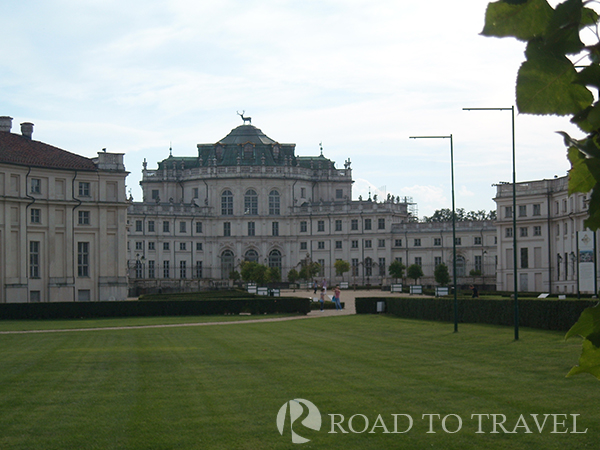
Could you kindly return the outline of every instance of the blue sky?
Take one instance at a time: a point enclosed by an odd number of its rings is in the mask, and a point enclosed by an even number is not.
[[[514,84],[525,46],[514,40],[480,37],[487,1],[473,0],[409,2],[394,0],[248,0],[193,1],[33,0],[7,3],[0,18],[0,36],[3,46],[0,68],[1,115],[13,116],[13,132],[19,132],[19,122],[34,122],[34,139],[91,157],[103,148],[125,154],[129,186],[136,201],[142,200],[139,185],[143,158],[151,169],[169,154],[195,156],[197,143],[214,143],[242,123],[236,112],[245,110],[255,126],[281,143],[296,143],[297,155],[317,155],[322,141],[325,155],[341,167],[346,159],[352,159],[355,198],[374,193],[413,197],[420,217],[451,206],[449,141],[445,140],[409,140],[412,135],[453,135],[456,207],[468,210],[495,209],[493,183],[512,180],[510,112],[464,112],[462,107],[510,107],[514,102]],[[564,176],[569,167],[558,129],[578,135],[565,117],[516,116],[517,181]]]

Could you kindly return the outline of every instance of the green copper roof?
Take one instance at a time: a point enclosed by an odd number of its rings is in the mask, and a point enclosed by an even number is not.
[[[267,145],[277,143],[267,136],[259,129],[251,125],[242,125],[234,129],[224,138],[218,142],[222,144],[244,144],[250,142],[254,144],[263,144]]]

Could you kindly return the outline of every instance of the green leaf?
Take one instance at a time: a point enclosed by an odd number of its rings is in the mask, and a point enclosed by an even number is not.
[[[580,53],[584,46],[580,39],[579,34],[583,6],[581,0],[568,0],[563,3],[559,4],[554,11],[552,18],[545,33],[545,45],[554,52],[560,55]]]
[[[570,161],[572,166],[569,172],[569,184],[568,191],[569,195],[576,193],[587,193],[592,190],[596,182],[593,176],[590,172],[586,163],[586,157],[576,147],[572,146],[568,150],[568,158]]]
[[[582,373],[589,373],[600,379],[600,306],[596,306],[585,309],[581,314],[579,319],[566,334],[565,339],[576,336],[580,336],[584,338],[581,354],[577,366],[573,367],[567,375],[570,376]]]
[[[484,30],[480,33],[485,36],[502,37],[514,37],[523,41],[527,41],[535,37],[543,35],[551,21],[553,10],[546,0],[530,0],[516,4],[510,4],[516,2],[511,2],[499,1],[488,4],[486,11]]]
[[[591,194],[589,205],[589,214],[588,218],[584,220],[584,227],[586,227],[593,231],[597,230],[600,226],[600,185],[596,184]]]
[[[600,379],[600,349],[592,344],[589,340],[583,340],[582,352],[579,358],[578,365],[573,367],[568,373],[567,377],[583,373],[588,373]]]
[[[586,339],[590,336],[600,335],[600,305],[598,304],[594,306],[586,308],[581,314],[578,320],[565,335],[565,340],[575,336],[580,336]],[[600,342],[596,342],[596,346],[600,348]]]
[[[589,106],[593,101],[593,95],[587,88],[576,83],[577,73],[571,61],[564,56],[558,56],[544,50],[539,41],[533,41],[528,45],[527,52],[528,60],[524,62],[518,72],[516,93],[519,112],[534,114],[551,114],[564,115],[575,114]]]

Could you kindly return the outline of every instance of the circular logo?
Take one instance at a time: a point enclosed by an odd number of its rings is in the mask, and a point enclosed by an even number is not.
[[[316,431],[320,430],[322,421],[320,412],[316,406],[310,401],[303,399],[295,399],[287,402],[281,407],[277,415],[277,428],[282,436],[285,431],[287,418],[289,409],[289,426],[292,438],[292,443],[299,444],[311,441],[303,437],[294,431],[294,424],[296,420],[303,416],[306,408],[308,414],[300,423],[305,427]]]

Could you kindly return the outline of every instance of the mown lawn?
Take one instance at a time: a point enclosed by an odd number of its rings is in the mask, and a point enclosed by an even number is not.
[[[373,315],[227,325],[0,335],[0,449],[282,449],[286,448],[343,449],[534,449],[597,448],[600,436],[600,383],[591,377],[564,378],[579,356],[580,341],[564,341],[561,333],[522,329],[520,342],[513,342],[511,328],[461,324],[459,334],[452,333],[452,325]],[[324,420],[320,432],[302,426],[303,415],[294,425],[294,431],[312,441],[301,445],[292,445],[288,417],[284,436],[278,434],[276,415],[285,402],[297,398],[311,400],[319,409]],[[529,427],[518,426],[515,433],[493,432],[491,416],[482,419],[481,434],[473,414],[501,414],[506,417],[505,428],[512,432],[521,414]],[[407,433],[394,433],[393,414],[408,414],[414,422]],[[346,433],[331,433],[331,414],[343,415]],[[540,434],[530,414],[537,414],[540,424],[545,414],[558,414],[556,430],[550,415]],[[445,433],[440,419],[435,418],[432,434],[426,414],[448,415]],[[407,416],[397,416],[399,432],[407,428]],[[363,434],[349,431],[348,419],[355,415],[352,426],[357,432],[369,425]],[[573,429],[571,414],[577,414],[577,429]],[[461,429],[457,431],[457,416],[463,420]]]

